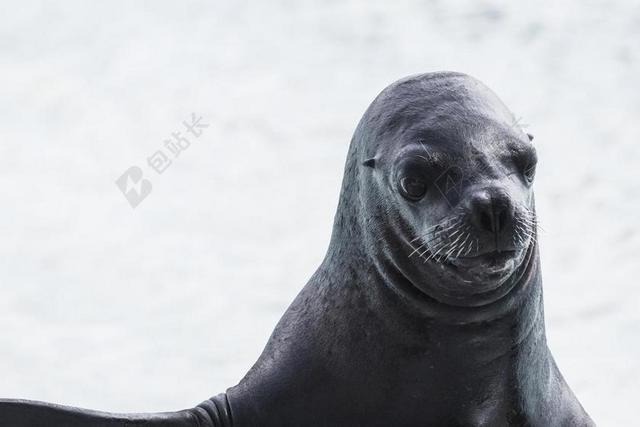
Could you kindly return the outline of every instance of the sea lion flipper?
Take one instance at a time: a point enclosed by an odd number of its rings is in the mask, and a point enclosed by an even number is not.
[[[200,409],[204,404],[195,408],[175,412],[140,414],[117,414],[83,409],[34,401],[20,400],[0,400],[0,425],[15,427],[131,427],[135,426],[146,427],[229,427],[225,413],[216,418],[209,416]],[[217,397],[207,402],[213,401]]]

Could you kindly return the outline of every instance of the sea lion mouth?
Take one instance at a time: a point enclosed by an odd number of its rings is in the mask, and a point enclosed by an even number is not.
[[[494,250],[493,251],[465,256],[452,256],[440,258],[431,256],[427,251],[426,257],[432,261],[435,265],[439,265],[441,269],[446,270],[458,277],[464,282],[468,283],[477,282],[501,282],[511,274],[518,267],[521,256],[525,251],[509,250],[500,251]]]
[[[471,257],[466,257],[456,258],[449,260],[450,265],[460,274],[479,280],[498,280],[511,274],[516,268],[518,255],[515,250],[510,250],[506,251],[495,251]]]
[[[466,257],[460,257],[451,259],[450,262],[454,266],[463,268],[466,267],[471,267],[479,265],[489,269],[499,269],[505,266],[508,262],[516,257],[516,250],[508,250],[506,251],[493,251]]]

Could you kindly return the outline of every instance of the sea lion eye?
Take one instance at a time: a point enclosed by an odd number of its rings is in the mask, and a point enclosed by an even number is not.
[[[533,181],[535,176],[536,168],[536,164],[532,163],[525,168],[523,174],[527,183],[531,184]]]
[[[521,172],[524,179],[528,185],[531,185],[534,179],[536,171],[537,159],[537,155],[534,149],[530,148],[530,149],[523,152],[518,153],[515,160],[515,165]]]
[[[402,195],[408,199],[416,201],[420,199],[425,195],[427,188],[426,184],[422,178],[414,176],[404,176],[400,181],[400,188]]]

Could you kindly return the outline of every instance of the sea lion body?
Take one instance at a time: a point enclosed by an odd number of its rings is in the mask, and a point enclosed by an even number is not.
[[[532,184],[536,150],[501,101],[480,82],[463,74],[446,72],[412,76],[392,84],[375,99],[358,125],[350,147],[331,242],[324,261],[282,317],[258,361],[239,384],[196,409],[135,420],[134,425],[191,426],[586,426],[593,424],[561,376],[546,345],[539,256],[535,236],[535,211]],[[33,409],[28,403],[0,402],[0,420],[10,420],[15,427],[30,426],[19,418]],[[93,424],[80,421],[70,425],[130,425],[125,415],[114,424]],[[67,420],[83,413],[69,408]]]
[[[402,210],[402,200],[393,189],[398,165],[404,162],[402,153],[413,145],[419,156],[445,152],[445,168],[434,175],[440,177],[452,167],[461,176],[454,182],[460,191],[450,197],[436,190],[426,206],[412,206],[424,215],[445,216],[459,207],[476,187],[497,186],[522,203],[533,203],[533,197],[520,178],[511,180],[513,169],[509,156],[531,145],[528,137],[515,125],[512,115],[492,93],[477,80],[458,73],[436,73],[405,78],[384,90],[368,109],[355,132],[350,149],[331,243],[325,260],[280,321],[260,359],[239,385],[228,390],[235,421],[243,425],[394,426],[530,426],[592,425],[590,421],[561,376],[545,343],[539,254],[533,235],[521,256],[521,262],[508,279],[497,280],[486,286],[461,284],[446,271],[424,271],[422,257],[412,257],[410,226],[414,213]],[[423,278],[429,275],[429,279],[446,283],[444,290]],[[451,165],[451,159],[462,161]]]

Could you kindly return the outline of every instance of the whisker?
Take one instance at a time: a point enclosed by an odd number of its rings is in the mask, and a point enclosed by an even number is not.
[[[412,240],[410,241],[413,242],[422,238],[441,225],[446,222],[446,220],[427,228],[423,233]]]
[[[452,254],[457,250],[459,249],[460,242],[464,234],[460,234],[458,238],[451,244],[451,249],[446,253],[445,257],[446,259],[450,259]]]
[[[469,241],[469,247],[465,253],[465,257],[469,255],[471,252],[473,245],[473,239]]]
[[[470,236],[470,234],[468,231],[464,240],[461,244],[461,245],[460,249],[456,255],[456,258],[458,258],[461,254],[465,247],[466,243]]]
[[[432,252],[425,262],[430,259],[435,259],[442,250],[447,247],[446,242],[442,242],[440,243],[444,243],[436,252]]]

